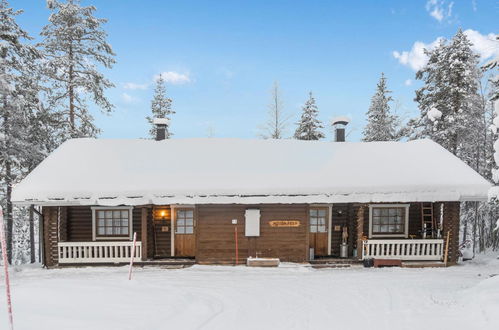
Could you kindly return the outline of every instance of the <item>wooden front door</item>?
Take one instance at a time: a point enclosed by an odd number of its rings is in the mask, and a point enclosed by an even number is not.
[[[195,257],[195,228],[194,209],[190,209],[176,209],[175,214],[175,256],[184,257]]]
[[[309,213],[309,246],[314,249],[314,256],[328,256],[328,208],[310,208]]]

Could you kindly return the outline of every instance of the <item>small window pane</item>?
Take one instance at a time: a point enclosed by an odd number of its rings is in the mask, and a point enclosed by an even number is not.
[[[318,220],[318,224],[321,225],[325,225],[325,219],[323,218],[319,218]]]
[[[193,232],[193,227],[186,227],[185,229],[185,233],[188,234],[192,234]]]
[[[384,225],[381,225],[380,228],[380,232],[388,232],[388,226]]]
[[[126,210],[122,210],[121,213],[121,218],[128,219],[128,213],[130,213]]]
[[[318,215],[318,211],[315,209],[311,209],[310,212],[310,216],[312,216],[316,217]]]
[[[317,227],[315,226],[311,226],[310,228],[310,232],[315,233],[317,232]]]
[[[380,209],[378,208],[374,208],[373,211],[373,215],[376,216],[380,216],[381,212],[380,214]]]
[[[113,210],[113,218],[120,218],[120,216],[121,212],[119,210],[115,210],[114,212]]]
[[[185,227],[177,227],[177,229],[176,233],[182,234],[185,233]]]
[[[318,232],[326,232],[326,227],[322,225],[320,226],[318,226]]]
[[[185,225],[185,220],[183,219],[178,219],[177,222],[177,226],[178,226],[180,227]]]
[[[318,219],[314,217],[310,218],[310,224],[313,225],[317,225],[318,221]]]
[[[106,235],[112,235],[112,227],[105,227],[106,231]]]
[[[98,227],[98,235],[104,235],[105,233],[105,227]]]
[[[193,211],[192,210],[188,210],[187,212],[186,210],[186,217],[191,218],[193,218]]]
[[[325,217],[326,215],[326,210],[322,209],[318,210],[318,215],[321,217]]]
[[[193,220],[191,217],[190,219],[186,219],[185,221],[185,225],[188,226],[193,226]]]
[[[373,225],[373,230],[372,228],[373,232],[378,233],[380,230],[380,226],[378,225]]]
[[[112,218],[112,211],[105,211],[105,217],[108,218]]]

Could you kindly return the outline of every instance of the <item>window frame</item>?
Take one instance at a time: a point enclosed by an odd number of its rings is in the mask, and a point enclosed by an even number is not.
[[[329,231],[330,224],[329,223],[329,207],[325,206],[311,206],[310,208],[309,206],[308,217],[308,231],[313,234],[327,234]],[[317,210],[315,211],[324,210],[325,212],[324,219],[324,223],[325,231],[315,231],[315,232],[311,230],[312,225],[311,218],[312,218],[311,211],[313,210]],[[318,230],[319,225],[315,224],[316,229]],[[319,217],[319,215],[317,215],[317,220]]]
[[[195,233],[196,224],[195,217],[195,209],[193,208],[188,208],[185,207],[181,208],[175,208],[175,222],[174,231],[175,235],[194,235]],[[190,227],[185,225],[185,221],[183,226],[182,227],[184,228],[184,232],[178,232],[178,225],[179,215],[178,217],[179,212],[186,212],[191,210],[192,214],[192,233],[189,233],[185,232],[185,228]],[[184,218],[180,220],[186,220],[186,216]]]
[[[379,238],[383,237],[388,238],[392,237],[401,238],[408,238],[409,220],[409,210],[410,204],[369,204],[369,238]],[[400,208],[405,209],[404,216],[404,233],[389,233],[375,234],[372,229],[373,223],[373,208]]]
[[[120,206],[114,207],[100,206],[98,207],[92,207],[92,237],[93,241],[106,240],[113,240],[117,241],[122,240],[133,240],[133,206]],[[117,236],[111,235],[97,235],[97,211],[115,211],[117,210],[126,210],[129,212],[128,225],[128,235]]]

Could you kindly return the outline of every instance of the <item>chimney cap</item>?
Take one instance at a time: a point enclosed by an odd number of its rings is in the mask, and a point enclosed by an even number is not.
[[[169,121],[169,119],[167,118],[154,118],[153,120],[153,124],[156,125],[168,125]]]
[[[349,118],[345,116],[339,116],[337,117],[336,117],[331,120],[333,126],[334,125],[338,125],[336,124],[342,125],[346,125],[350,122],[350,118]]]

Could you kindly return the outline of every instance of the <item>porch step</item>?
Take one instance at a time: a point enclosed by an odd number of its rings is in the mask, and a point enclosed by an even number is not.
[[[440,261],[403,261],[401,267],[406,268],[430,268],[441,267],[445,267],[445,263]]]
[[[318,259],[310,260],[309,263],[313,265],[346,265],[361,264],[362,262],[361,260],[355,259],[332,258],[331,258],[322,258]]]
[[[346,263],[347,264],[335,263],[330,263],[328,264],[311,264],[311,267],[315,269],[323,269],[340,268],[349,268],[353,265]]]

